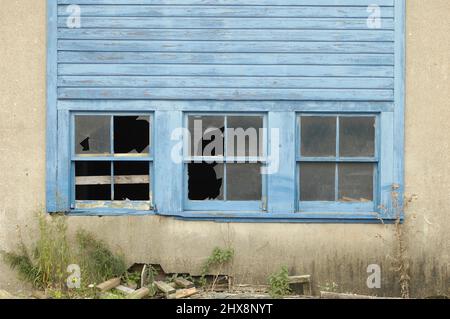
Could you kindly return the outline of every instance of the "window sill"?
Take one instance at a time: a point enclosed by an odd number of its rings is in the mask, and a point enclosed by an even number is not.
[[[72,210],[66,215],[73,216],[96,216],[101,217],[116,216],[157,216],[168,217],[186,221],[212,221],[222,223],[308,223],[312,224],[316,223],[341,224],[392,224],[396,222],[396,218],[392,217],[382,217],[378,212],[354,213],[293,213],[263,213],[259,211],[251,212],[230,212],[224,211],[216,212],[184,211],[179,213],[163,214],[152,211],[143,211],[128,209],[102,209],[82,210]],[[401,216],[400,223],[404,223],[404,216]]]
[[[298,212],[294,213],[273,213],[251,212],[227,212],[223,211],[219,212],[207,212],[186,211],[174,214],[165,214],[161,216],[172,217],[177,219],[189,221],[210,221],[228,223],[232,222],[241,223],[329,223],[340,224],[344,223],[367,224],[390,224],[395,223],[396,219],[390,217],[382,218],[379,213],[375,212],[359,213],[302,213]],[[403,223],[403,215],[399,221]]]

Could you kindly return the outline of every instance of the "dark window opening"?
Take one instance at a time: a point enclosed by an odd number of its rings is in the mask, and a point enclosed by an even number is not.
[[[223,200],[223,175],[224,165],[215,163],[190,163],[188,166],[188,176],[189,180],[188,191],[188,198],[191,200],[205,200],[212,199]]]
[[[114,151],[116,154],[139,153],[149,153],[149,140],[150,142],[149,129],[150,125],[148,117],[128,116],[114,116]]]
[[[75,190],[76,200],[111,200],[111,166],[110,162],[77,162],[75,165],[76,186]]]
[[[116,162],[114,165],[114,200],[139,200],[146,201],[150,199],[149,162]]]

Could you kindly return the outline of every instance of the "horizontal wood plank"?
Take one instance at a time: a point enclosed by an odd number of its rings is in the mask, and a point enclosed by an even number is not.
[[[58,40],[58,50],[81,51],[129,51],[170,52],[216,52],[221,53],[228,52],[289,53],[350,53],[354,54],[363,53],[387,53],[391,54],[395,51],[393,42],[294,42],[272,41],[263,42],[259,41],[153,41],[140,41],[98,40]]]
[[[120,285],[121,279],[119,278],[113,278],[97,285],[96,287],[100,292],[104,292],[112,289]]]
[[[111,184],[111,176],[77,176],[75,180],[75,185],[104,185]],[[150,180],[148,175],[129,175],[125,176],[114,176],[114,184],[148,184]]]
[[[81,29],[60,29],[58,32],[58,39],[90,40],[162,40],[166,41],[179,40],[206,41],[210,40],[219,41],[302,41],[353,42],[370,41],[379,42],[394,41],[394,32],[389,30],[281,30],[258,30],[236,29],[231,30],[215,29],[143,29],[139,30],[133,29]]]
[[[133,99],[190,100],[297,100],[328,100],[351,101],[393,101],[393,90],[370,90],[364,89],[360,90],[352,89],[346,90],[330,89],[332,90],[320,89],[205,89],[191,88],[185,89],[181,88],[173,89],[174,88],[164,89],[160,88],[156,89],[132,88],[134,89],[114,88],[109,89],[95,88],[59,88],[58,94],[59,99]]]
[[[202,5],[194,6],[190,5],[182,6],[126,5],[80,5],[83,17],[91,16],[98,17],[104,16],[143,17],[246,17],[290,17],[297,18],[301,17],[308,18],[368,18],[369,14],[366,6],[271,6],[201,6]],[[58,5],[58,16],[69,16],[71,13],[67,5]],[[382,13],[383,17],[390,18],[394,17],[394,11],[393,7],[384,7]]]
[[[274,53],[185,53],[169,52],[165,53],[157,52],[92,52],[70,51],[58,51],[58,62],[63,63],[115,64],[122,63],[126,64],[135,63],[170,64],[222,64],[227,65],[231,64],[248,65],[275,65],[279,64],[290,65],[303,65],[307,64],[336,65],[389,65],[393,66],[394,58],[393,54],[332,54],[328,53],[318,54]]]
[[[176,289],[171,286],[165,282],[161,281],[155,281],[154,283],[158,290],[159,290],[167,295],[172,294],[176,292]]]
[[[328,77],[393,77],[393,66],[343,66],[303,65],[299,66],[283,65],[260,65],[256,66],[234,65],[180,65],[126,64],[59,64],[58,73],[60,75],[133,75],[176,76],[280,76],[305,76]]]
[[[393,112],[395,104],[391,101],[335,101],[331,100],[319,101],[298,101],[294,100],[282,101],[262,101],[240,100],[236,101],[232,100],[225,101],[211,100],[179,100],[175,103],[171,100],[106,100],[98,99],[89,101],[83,100],[58,100],[58,108],[64,110],[85,111],[87,106],[97,110],[107,112],[128,111],[145,112],[150,110],[173,111],[180,111],[178,112],[197,110],[203,112],[217,111],[228,112],[240,112],[244,111],[251,112],[287,111],[296,112],[310,112],[318,111],[334,113],[363,112],[373,113],[382,112]]]
[[[256,6],[254,5],[263,6],[302,6],[306,5],[311,6],[366,6],[370,5],[389,6],[393,6],[395,0],[77,0],[76,3],[82,5],[86,4],[91,5],[121,5],[125,4],[132,5],[249,5]],[[57,0],[59,4],[73,4],[73,0]]]
[[[141,87],[152,88],[252,88],[289,88],[293,89],[310,88],[342,88],[393,89],[394,85],[393,78],[353,77],[233,77],[207,76],[203,77],[187,76],[59,76],[58,83],[58,87],[110,87],[137,88]]]
[[[313,29],[340,30],[368,30],[368,23],[367,17],[361,18],[244,18],[231,18],[223,17],[215,18],[205,17],[201,18],[183,17],[171,17],[170,19],[165,17],[152,17],[151,19],[139,17],[89,17],[83,16],[81,22],[82,28],[127,28],[144,29],[148,28],[161,29],[300,29],[309,30]],[[380,30],[394,30],[394,19],[382,16],[380,20]],[[67,28],[67,17],[58,17],[58,28]]]

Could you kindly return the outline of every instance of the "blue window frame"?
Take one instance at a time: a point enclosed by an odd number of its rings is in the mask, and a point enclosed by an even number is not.
[[[323,114],[303,113],[298,115],[297,122],[297,178],[298,212],[316,212],[321,209],[328,211],[345,212],[375,212],[379,210],[378,198],[379,182],[379,157],[380,151],[379,142],[379,114]]]
[[[140,211],[149,211],[153,210],[153,136],[152,114],[147,112],[132,113],[116,112],[111,113],[74,112],[70,114],[71,149],[70,179],[71,195],[71,207],[75,212],[80,210],[117,209],[132,209]]]
[[[184,209],[188,211],[238,211],[261,212],[266,210],[266,175],[262,174],[261,170],[267,162],[267,138],[266,133],[267,117],[263,114],[249,112],[240,114],[226,113],[185,113],[184,123],[190,134],[190,140],[184,142]],[[211,130],[216,130],[222,138],[221,145],[217,150],[213,150],[214,154],[203,154],[207,148],[208,143],[214,143],[211,134]],[[194,129],[195,121],[203,126],[201,139],[196,140]],[[241,141],[230,129],[241,129],[243,134]],[[205,146],[195,149],[196,143],[201,143]],[[207,178],[212,178],[212,183],[207,184]],[[251,150],[253,140],[255,148]],[[216,186],[217,181],[220,185]]]

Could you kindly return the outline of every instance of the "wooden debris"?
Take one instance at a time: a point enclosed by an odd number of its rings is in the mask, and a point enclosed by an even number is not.
[[[121,281],[120,278],[114,278],[97,285],[96,287],[100,292],[104,292],[112,289],[115,288],[120,285]]]
[[[190,281],[184,278],[180,277],[175,279],[175,283],[179,286],[187,289],[189,288],[193,288],[194,286],[194,284]]]
[[[304,295],[312,295],[311,275],[300,275],[298,276],[290,276],[288,277],[288,281],[289,285],[294,292],[299,292],[300,287]],[[305,290],[305,285],[306,287],[307,290]]]
[[[161,291],[167,295],[168,295],[172,294],[176,292],[176,289],[171,286],[168,284],[162,281],[155,281],[154,283],[157,288]]]
[[[128,295],[135,292],[136,290],[133,289],[123,285],[118,285],[120,286],[115,287],[115,289]]]
[[[198,292],[196,288],[194,286],[193,288],[185,289],[180,289],[178,290],[174,293],[167,296],[168,299],[180,299],[189,297],[196,294]]]
[[[299,276],[290,276],[288,277],[289,283],[309,283],[311,280],[311,276],[309,275],[303,275]]]
[[[141,272],[141,276],[140,287],[145,287],[148,283],[149,268],[146,263],[144,265]]]
[[[144,287],[142,288],[141,288],[128,295],[126,298],[129,299],[141,299],[149,295],[150,294],[150,290],[148,288]]]
[[[387,299],[387,298],[383,298],[372,296],[363,295],[351,294],[342,293],[328,292],[322,291],[321,290],[320,295],[322,299]],[[390,299],[397,299],[395,298],[388,298]]]

